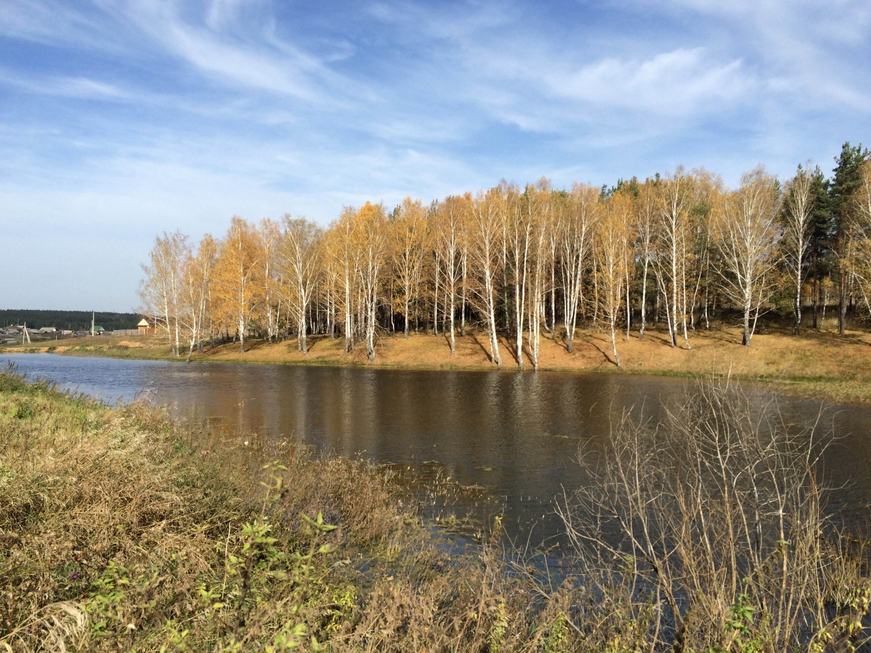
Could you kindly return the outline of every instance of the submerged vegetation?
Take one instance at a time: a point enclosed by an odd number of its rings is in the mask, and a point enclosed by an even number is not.
[[[820,510],[826,493],[816,477],[815,459],[826,444],[819,434],[797,433],[766,420],[765,406],[728,383],[703,385],[659,426],[619,421],[605,450],[581,460],[594,484],[557,504],[574,545],[555,575],[501,545],[498,518],[491,534],[461,553],[420,517],[420,509],[383,471],[361,462],[318,458],[296,443],[221,438],[173,420],[141,402],[112,409],[86,397],[62,394],[43,382],[30,383],[9,371],[0,374],[0,650],[157,651],[345,650],[360,651],[726,651],[851,650],[865,642],[871,587],[863,545],[837,532]]]

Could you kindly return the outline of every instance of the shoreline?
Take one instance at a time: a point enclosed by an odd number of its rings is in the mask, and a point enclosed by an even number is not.
[[[564,342],[541,338],[539,372],[628,374],[672,377],[725,376],[772,387],[775,391],[836,403],[871,405],[871,334],[853,330],[842,336],[830,331],[807,331],[798,336],[777,329],[755,335],[752,347],[742,347],[738,328],[721,328],[708,331],[697,331],[690,341],[691,349],[667,345],[667,334],[650,328],[642,341],[634,332],[627,342],[624,333],[617,345],[623,367],[613,364],[608,335],[591,329],[578,330],[572,353],[568,352]],[[310,349],[306,356],[297,350],[296,338],[270,344],[259,339],[246,342],[246,353],[239,353],[238,343],[223,343],[193,355],[190,362],[208,362],[437,371],[520,371],[512,343],[503,335],[499,341],[503,362],[501,368],[490,362],[485,339],[478,332],[456,337],[456,353],[452,356],[445,335],[411,334],[407,341],[401,333],[384,336],[378,341],[376,361],[368,361],[362,347],[344,355],[343,340],[319,336],[309,337]],[[185,362],[186,352],[177,358],[170,355],[164,337],[102,336],[1,347],[0,353],[54,353],[62,355]],[[533,372],[528,348],[524,345],[523,372]]]
[[[626,633],[633,633],[633,650],[674,648],[666,603],[657,592],[640,598],[612,579],[627,572],[622,558],[603,557],[611,546],[599,539],[596,551],[568,547],[565,582],[550,582],[535,571],[538,552],[516,550],[508,557],[500,541],[501,519],[495,516],[479,543],[457,556],[447,546],[449,529],[433,529],[421,516],[420,506],[399,487],[396,477],[363,461],[321,457],[291,441],[245,444],[174,420],[143,402],[111,407],[89,397],[64,393],[45,381],[32,382],[0,370],[0,487],[9,499],[0,505],[0,608],[0,650],[313,650],[602,651],[626,644]],[[809,636],[848,642],[868,614],[871,591],[865,550],[833,529],[822,547],[818,518],[788,506],[789,543],[778,532],[775,511],[763,526],[765,552],[790,547],[770,601],[802,600],[799,609],[818,618],[807,625],[763,619],[750,623],[757,641],[772,642],[772,650],[790,650]],[[749,609],[762,612],[756,598],[768,590],[767,555],[730,594],[724,580],[736,567],[728,555],[738,550],[740,564],[754,559],[746,552],[752,539],[746,528],[730,539],[713,538],[706,549],[690,524],[699,524],[698,509],[719,518],[730,513],[696,504],[696,513],[666,512],[684,521],[667,523],[697,538],[688,546],[654,554],[707,571],[703,585],[725,593],[725,600],[716,604],[713,589],[698,596],[679,586],[692,600],[682,614],[704,613],[685,639],[695,651],[709,645],[712,631],[728,642],[735,631],[732,611],[719,608],[753,601]],[[747,473],[742,442],[753,443],[753,424],[741,418],[751,406],[720,386],[699,389],[702,427],[688,425],[684,435],[700,438],[722,417],[742,430],[728,457],[726,485],[742,493],[731,500],[737,529],[751,490],[736,482]],[[806,496],[817,491],[774,447],[749,487],[779,487],[796,488],[802,507],[820,505]],[[646,515],[671,510],[675,505],[659,499],[674,470],[663,442],[654,451],[664,457],[648,468],[643,442],[627,459],[645,467],[631,478],[648,478],[649,470],[663,470],[642,488]],[[571,532],[599,532],[596,514],[583,511],[589,496],[632,517],[607,477],[567,507]],[[815,608],[830,604],[825,591],[856,598],[823,613]],[[635,586],[650,579],[641,566],[629,583]],[[702,535],[724,533],[718,521]],[[636,615],[654,615],[639,628]],[[709,405],[721,406],[722,413],[707,414]],[[684,438],[670,441],[683,453]],[[630,610],[614,610],[622,601]]]

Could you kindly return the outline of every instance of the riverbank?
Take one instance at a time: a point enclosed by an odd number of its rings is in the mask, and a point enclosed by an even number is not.
[[[816,520],[815,503],[802,503],[819,492],[815,484],[803,489],[800,465],[807,459],[797,450],[798,468],[774,448],[749,489],[729,480],[735,503],[729,503],[736,521],[730,524],[738,536],[724,541],[722,516],[733,514],[719,503],[734,500],[714,494],[698,505],[706,511],[705,526],[722,536],[712,538],[711,578],[648,576],[642,555],[631,568],[604,549],[586,558],[565,552],[563,571],[557,577],[498,545],[499,520],[494,523],[495,536],[458,557],[444,534],[419,518],[420,510],[384,471],[353,461],[315,459],[294,441],[271,444],[191,430],[144,403],[110,408],[84,396],[70,396],[0,371],[0,651],[556,651],[657,650],[673,646],[669,598],[661,583],[687,602],[680,606],[681,637],[692,650],[790,650],[802,641],[818,651],[841,650],[862,643],[871,585],[848,542]],[[686,407],[709,427],[725,419],[732,435],[736,470],[745,479],[743,440],[752,447],[754,419],[744,420],[748,407],[729,387],[710,387]],[[742,507],[753,489],[766,488],[772,476],[798,503],[777,520],[760,524],[764,540],[745,551]],[[706,437],[707,430],[678,415],[673,438],[652,442],[657,456],[673,445],[685,457],[684,438]],[[700,544],[647,552],[667,558],[668,569],[708,569],[681,557],[705,554]],[[565,506],[575,536],[597,537],[596,522],[583,518],[583,500],[574,508]],[[601,506],[622,504],[605,475],[598,490],[589,488]],[[746,575],[740,587],[710,587],[738,569]],[[651,478],[660,510],[687,504],[663,502],[660,480]],[[656,582],[659,589],[649,597],[631,589],[639,584]],[[696,487],[681,483],[671,489],[695,497]],[[711,416],[711,399],[726,412]],[[670,465],[653,465],[668,480]],[[777,556],[776,574],[766,571]]]
[[[690,339],[691,349],[669,347],[666,333],[652,328],[642,340],[634,332],[627,341],[624,334],[617,342],[622,368],[614,365],[608,335],[594,330],[579,331],[571,354],[563,342],[542,338],[539,369],[552,371],[595,372],[664,375],[702,375],[725,376],[772,384],[780,391],[840,403],[871,404],[871,334],[864,331],[848,331],[843,337],[830,330],[807,330],[797,337],[785,330],[771,330],[755,335],[751,347],[742,347],[739,328],[722,328],[709,331],[697,331]],[[466,337],[457,336],[455,353],[452,357],[445,335],[413,334],[407,340],[400,334],[379,338],[376,361],[368,362],[363,346],[345,355],[342,340],[312,336],[308,355],[298,351],[295,339],[272,344],[258,339],[246,343],[246,352],[240,353],[238,343],[228,343],[207,349],[203,354],[194,353],[192,361],[432,369],[491,370],[497,367],[490,362],[486,334],[471,331]],[[50,352],[58,354],[143,359],[178,360],[171,356],[164,338],[155,337],[101,337],[7,346],[2,351]],[[512,345],[504,335],[500,340],[504,370],[518,369]],[[528,350],[524,352],[524,370],[533,369]]]
[[[507,576],[493,546],[456,559],[445,537],[420,520],[417,507],[384,471],[356,461],[315,459],[293,441],[265,448],[262,443],[214,437],[207,431],[190,431],[144,403],[111,409],[87,397],[62,395],[43,382],[31,384],[7,372],[0,374],[0,650],[155,651],[255,651],[316,650],[316,642],[329,642],[332,650],[483,650],[491,637],[532,640],[531,629],[548,628],[549,610],[532,620],[526,612],[533,600],[532,586]]]

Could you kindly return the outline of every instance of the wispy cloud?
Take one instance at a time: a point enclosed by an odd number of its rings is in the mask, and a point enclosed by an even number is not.
[[[248,40],[237,39],[229,27],[232,16],[225,11],[220,19],[209,16],[212,23],[220,23],[222,30],[218,32],[204,25],[192,25],[184,20],[170,3],[142,1],[131,6],[131,15],[145,34],[159,43],[165,51],[221,83],[236,87],[267,91],[310,101],[325,99],[318,83],[323,71],[317,62],[297,51],[284,52],[282,58],[257,43],[257,34],[252,35]]]
[[[45,0],[41,2],[34,2],[27,0],[5,0],[0,18],[0,34],[5,36],[43,44],[49,46],[56,46],[75,43],[80,47],[108,48],[115,40],[112,33],[117,34],[101,15],[84,10],[82,6],[58,0]]]
[[[744,102],[757,85],[753,72],[745,67],[739,54],[719,53],[700,46],[690,47],[662,43],[655,37],[635,44],[636,55],[627,55],[622,36],[606,47],[587,39],[583,27],[573,43],[548,32],[546,10],[534,15],[530,6],[507,2],[493,13],[486,7],[460,3],[456,11],[440,11],[433,7],[418,6],[410,11],[396,5],[377,5],[372,13],[405,34],[404,41],[416,40],[428,44],[445,57],[438,76],[424,75],[437,97],[450,96],[480,110],[485,116],[532,131],[556,133],[579,124],[610,126],[619,118],[621,130],[636,129],[658,116],[670,116],[690,121]]]
[[[294,99],[329,110],[346,109],[355,102],[376,99],[371,89],[333,70],[326,61],[292,42],[277,35],[275,18],[269,3],[228,0],[215,0],[207,5],[204,12],[181,13],[181,5],[154,0],[141,0],[128,5],[128,16],[161,50],[217,83],[234,90],[253,92],[262,91]]]
[[[609,107],[649,111],[665,115],[682,116],[694,115],[701,107],[708,108],[743,99],[753,83],[738,60],[722,62],[712,61],[710,55],[702,48],[665,51],[643,61],[607,58],[573,72],[551,75],[549,82],[551,92],[555,95],[578,99],[591,104]]]
[[[117,101],[129,100],[134,97],[134,93],[117,84],[79,76],[66,77],[62,76],[24,76],[0,67],[0,83],[16,87],[21,90],[31,93],[86,100]]]
[[[548,174],[558,187],[578,180],[610,184],[615,178],[666,172],[678,163],[711,168],[731,182],[759,162],[784,175],[809,157],[828,161],[843,141],[863,138],[871,107],[871,4],[864,0],[689,0],[538,3],[527,0],[366,1],[357,3],[304,3],[258,0],[3,0],[0,22],[4,51],[0,74],[0,207],[16,224],[38,223],[61,239],[87,234],[93,248],[122,252],[112,279],[114,297],[133,293],[152,233],[179,228],[196,236],[206,230],[221,233],[234,212],[253,219],[290,212],[328,223],[344,205],[383,200],[389,206],[408,194],[426,200],[495,184],[503,177],[521,184]],[[79,248],[45,248],[16,226],[14,256],[0,257],[0,279],[16,265],[89,267]],[[136,301],[117,300],[113,306],[125,308]],[[88,277],[100,288],[100,272]]]
[[[714,45],[724,50],[743,51],[756,62],[760,77],[767,81],[767,92],[800,99],[800,105],[820,107],[836,102],[866,113],[871,111],[871,93],[867,90],[871,81],[871,70],[860,63],[866,58],[868,45],[871,40],[871,4],[863,0],[834,0],[825,4],[808,0],[736,0],[732,2],[720,2],[709,0],[671,0],[662,5],[665,10],[684,17],[690,11],[689,18],[695,22],[713,25]]]

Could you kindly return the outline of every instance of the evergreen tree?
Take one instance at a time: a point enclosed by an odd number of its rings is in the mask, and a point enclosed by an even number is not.
[[[844,334],[850,285],[850,274],[847,268],[846,259],[850,237],[850,199],[860,184],[860,168],[863,162],[871,157],[871,152],[860,145],[852,146],[846,141],[838,158],[829,190],[829,194],[832,222],[835,232],[835,252],[837,260],[837,273],[839,310],[838,329],[839,334]]]
[[[817,165],[811,179],[811,192],[813,207],[810,227],[811,231],[807,263],[809,267],[806,278],[811,279],[812,285],[813,328],[819,328],[819,319],[820,305],[823,299],[822,294],[823,280],[832,274],[832,245],[834,233],[829,197],[830,181]]]

